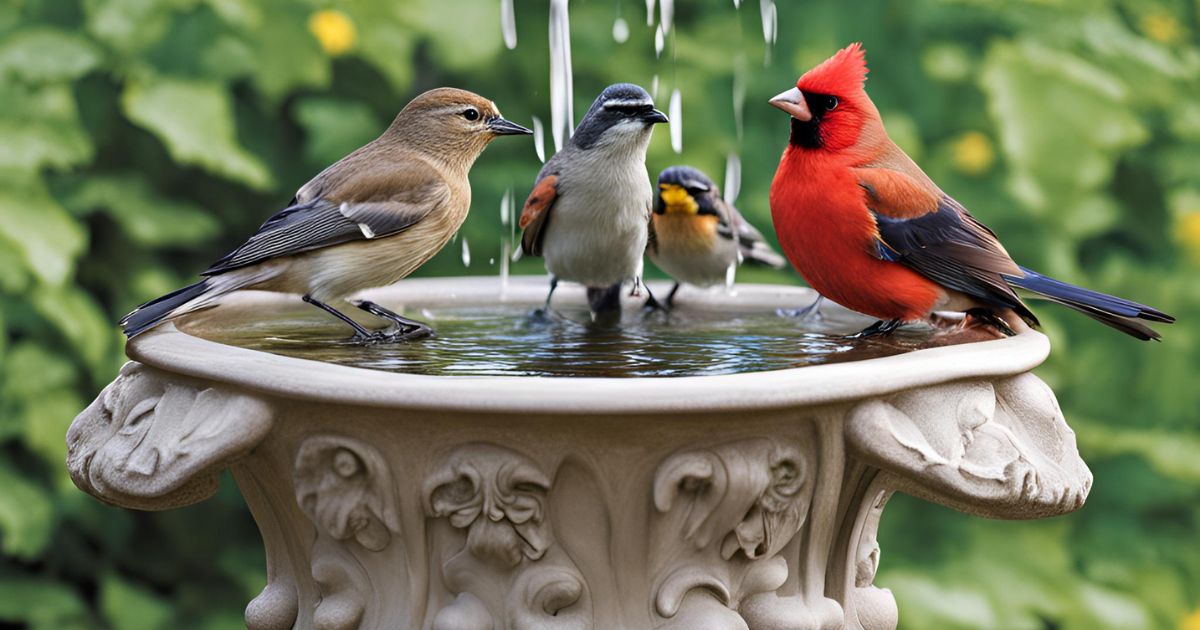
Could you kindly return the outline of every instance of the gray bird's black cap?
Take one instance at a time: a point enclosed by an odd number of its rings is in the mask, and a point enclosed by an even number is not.
[[[629,120],[637,120],[649,125],[668,122],[666,115],[655,109],[652,97],[646,90],[634,84],[621,83],[612,85],[604,89],[587,111],[574,133],[571,141],[581,148],[586,149],[596,143],[605,131],[619,123]]]

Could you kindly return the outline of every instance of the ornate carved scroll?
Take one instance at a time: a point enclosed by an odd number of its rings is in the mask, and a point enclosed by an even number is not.
[[[255,397],[168,374],[131,361],[122,368],[119,376],[73,422],[67,434],[69,474],[77,487],[106,502],[137,509],[160,510],[194,504],[212,495],[217,488],[219,472],[251,450],[271,429],[271,413],[267,404]]]
[[[896,489],[963,511],[995,518],[1037,518],[1070,512],[1083,505],[1093,478],[1077,451],[1073,431],[1067,426],[1051,390],[1031,373],[995,382],[954,383],[906,392],[886,400],[874,400],[859,404],[848,416],[845,431],[849,446],[864,461],[892,474]]]
[[[547,498],[552,481],[535,462],[516,451],[490,444],[476,443],[455,448],[425,481],[422,496],[427,516],[434,520],[432,544],[441,563],[442,582],[455,598],[439,606],[432,625],[439,630],[505,627],[558,629],[591,627],[591,607],[584,579],[568,556],[556,546],[547,517]]]
[[[672,455],[660,465],[654,479],[654,506],[660,514],[652,529],[652,570],[655,577],[654,608],[662,620],[659,627],[686,628],[694,627],[741,628],[746,624],[737,611],[745,597],[777,590],[788,577],[787,561],[778,555],[804,525],[812,498],[813,478],[799,450],[775,439],[747,439],[707,449],[696,449]]]

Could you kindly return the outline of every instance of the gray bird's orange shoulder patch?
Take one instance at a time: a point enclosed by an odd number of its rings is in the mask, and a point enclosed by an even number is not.
[[[537,182],[526,201],[519,219],[519,225],[524,231],[522,238],[523,251],[528,255],[541,255],[541,243],[547,221],[552,207],[557,197],[557,185],[558,177],[554,175],[548,175]]]

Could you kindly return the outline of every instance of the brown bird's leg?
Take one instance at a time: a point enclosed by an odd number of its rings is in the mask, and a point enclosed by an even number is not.
[[[367,342],[376,338],[376,335],[346,315],[329,305],[313,298],[306,294],[302,296],[302,300],[319,308],[336,317],[354,329],[355,333],[351,340],[358,342]]]
[[[669,292],[665,300],[665,304],[668,309],[672,309],[674,305],[674,298],[681,286],[681,282],[676,282],[672,288]]]
[[[425,323],[407,318],[400,315],[373,302],[364,300],[354,303],[356,307],[375,316],[392,322],[399,327],[399,332],[378,334],[386,341],[408,341],[431,336],[435,334],[432,328]]]
[[[884,336],[889,335],[899,328],[903,322],[899,319],[894,319],[886,321],[880,320],[857,333],[847,336],[848,339],[862,339],[877,336]]]

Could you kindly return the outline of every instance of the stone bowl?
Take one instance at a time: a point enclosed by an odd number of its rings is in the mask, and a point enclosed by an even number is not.
[[[988,518],[1029,519],[1068,513],[1084,504],[1092,479],[1050,388],[1030,373],[1049,353],[1047,338],[1027,328],[1014,337],[939,347],[871,360],[743,374],[661,378],[583,378],[420,376],[339,366],[222,345],[204,338],[204,332],[298,304],[294,296],[246,292],[217,308],[142,335],[126,346],[131,362],[74,422],[68,434],[68,468],[77,486],[105,502],[134,509],[165,510],[202,501],[216,491],[219,473],[229,467],[263,535],[269,584],[245,609],[249,629],[431,628],[435,629],[550,628],[893,628],[898,620],[892,593],[872,583],[881,557],[875,532],[886,501],[895,490]],[[545,295],[545,278],[411,279],[366,295],[389,307],[510,303],[537,306]],[[806,288],[739,284],[736,296],[719,291],[682,293],[686,307],[795,308],[815,298]],[[563,286],[555,304],[583,303],[583,291]]]

